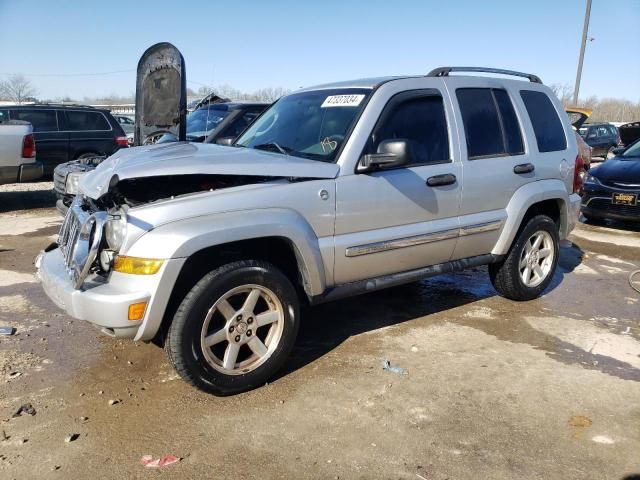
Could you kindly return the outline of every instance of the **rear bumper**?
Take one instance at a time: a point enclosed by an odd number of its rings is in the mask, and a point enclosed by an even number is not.
[[[0,184],[19,183],[35,181],[43,177],[44,173],[43,168],[43,164],[40,162],[31,162],[13,166],[0,167]]]
[[[44,176],[44,168],[42,162],[34,162],[32,163],[26,163],[19,166],[18,175],[18,182],[21,183],[34,181],[39,179]]]
[[[36,260],[38,275],[47,296],[59,307],[72,317],[90,322],[107,335],[142,340],[150,340],[155,334],[162,320],[170,292],[172,288],[182,263],[181,259],[167,261],[156,275],[130,275],[113,272],[108,281],[86,281],[81,289],[75,289],[67,272],[63,257],[59,248],[50,251],[41,253]],[[128,321],[129,304],[147,302],[147,306],[143,319],[138,321]],[[169,289],[164,287],[170,282]]]
[[[569,195],[569,206],[567,224],[567,229],[565,233],[565,239],[576,226],[579,220],[580,211],[581,205],[581,197],[576,193]]]

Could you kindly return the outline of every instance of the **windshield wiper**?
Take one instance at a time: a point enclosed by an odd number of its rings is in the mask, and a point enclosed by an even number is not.
[[[282,147],[278,144],[275,142],[267,142],[269,143],[260,144],[253,147],[253,148],[261,150],[274,151],[274,149],[281,153],[285,155],[289,155],[289,153],[291,150],[286,147]]]

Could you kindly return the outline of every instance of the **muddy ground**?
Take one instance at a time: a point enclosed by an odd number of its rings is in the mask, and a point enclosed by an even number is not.
[[[0,477],[4,479],[69,478],[424,479],[624,479],[640,474],[640,296],[627,285],[629,272],[640,267],[640,232],[626,225],[580,225],[562,249],[559,270],[543,299],[516,304],[498,296],[490,285],[484,267],[310,309],[306,312],[298,344],[284,371],[268,385],[251,392],[221,399],[195,391],[176,377],[159,347],[101,337],[90,325],[67,317],[48,300],[33,276],[33,257],[55,237],[59,224],[48,183],[31,185],[32,191],[0,188],[0,324],[17,327],[16,336],[0,337]],[[139,463],[144,455],[176,455],[183,460],[160,470],[150,470]],[[407,376],[384,371],[381,367],[385,359],[407,370]],[[37,414],[11,417],[25,403],[31,403]],[[68,434],[79,434],[74,441],[64,442]]]

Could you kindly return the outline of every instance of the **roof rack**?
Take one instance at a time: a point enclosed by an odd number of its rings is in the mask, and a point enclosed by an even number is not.
[[[44,103],[24,104],[18,106],[22,106],[25,105],[31,107],[46,107],[55,106],[72,107],[76,107],[89,108],[94,109],[95,107],[89,105],[83,104],[70,103],[52,102],[42,102]]]
[[[521,72],[509,70],[491,68],[481,67],[440,67],[433,70],[426,75],[429,77],[441,77],[448,76],[452,72],[470,72],[491,73],[528,78],[531,82],[543,84],[541,80],[538,76]]]

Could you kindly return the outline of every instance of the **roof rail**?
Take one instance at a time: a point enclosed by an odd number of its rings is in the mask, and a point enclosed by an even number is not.
[[[94,109],[95,107],[89,105],[83,104],[72,103],[50,102],[41,102],[43,103],[26,104],[16,105],[18,106],[22,106],[24,105],[30,107],[49,107],[53,106],[72,107],[76,107],[89,108]]]
[[[440,67],[433,70],[426,75],[429,77],[441,77],[448,76],[452,72],[470,72],[491,73],[528,78],[531,82],[543,84],[541,80],[538,76],[521,72],[509,70],[491,68],[481,67]]]

